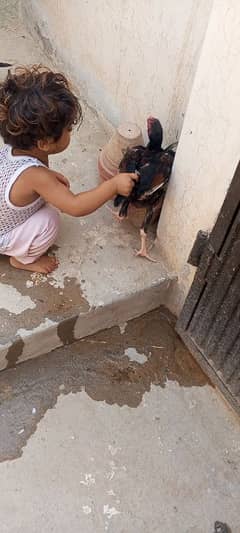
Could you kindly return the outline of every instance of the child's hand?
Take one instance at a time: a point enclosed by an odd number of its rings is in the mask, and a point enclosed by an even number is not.
[[[138,181],[139,177],[137,174],[133,173],[121,173],[116,175],[113,179],[115,179],[116,183],[117,190],[117,194],[128,197],[131,192],[134,186],[136,181]]]

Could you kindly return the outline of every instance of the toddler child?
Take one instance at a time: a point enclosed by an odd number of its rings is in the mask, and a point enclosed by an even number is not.
[[[69,146],[72,128],[82,120],[82,110],[77,98],[72,91],[68,82],[64,75],[39,66],[28,68],[17,68],[13,74],[9,72],[4,82],[0,83],[0,132],[5,144],[0,151],[0,254],[10,256],[10,264],[15,268],[48,274],[57,267],[57,259],[47,255],[47,251],[54,244],[59,228],[59,210],[71,216],[78,217],[90,214],[116,195],[129,195],[137,178],[135,174],[119,174],[110,180],[89,191],[77,194],[71,193],[68,179],[61,174],[49,168],[49,156],[63,151]]]

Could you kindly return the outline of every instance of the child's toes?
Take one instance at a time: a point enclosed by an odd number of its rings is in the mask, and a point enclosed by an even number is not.
[[[48,264],[47,267],[47,269],[48,273],[52,272],[54,270],[58,267],[58,262],[56,258],[55,257],[51,257],[51,259]]]
[[[58,264],[56,259],[54,256],[50,256],[44,255],[46,256],[42,256],[39,260],[35,262],[35,270],[42,273],[47,274],[51,273],[53,270],[57,268]]]

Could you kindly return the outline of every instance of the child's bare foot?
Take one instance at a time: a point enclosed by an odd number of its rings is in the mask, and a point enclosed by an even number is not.
[[[16,258],[12,257],[10,257],[10,264],[15,268],[29,271],[34,272],[46,274],[50,273],[58,267],[58,263],[57,259],[53,256],[43,255],[45,256],[43,256],[33,263],[27,264],[20,263]]]

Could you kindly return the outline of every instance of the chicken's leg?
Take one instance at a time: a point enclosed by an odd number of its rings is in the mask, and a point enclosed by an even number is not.
[[[118,210],[117,212],[113,210],[113,209],[108,206],[106,206],[107,210],[110,211],[113,216],[118,222],[122,222],[123,221],[125,217],[121,216],[120,217]]]
[[[136,256],[140,256],[145,258],[152,262],[156,262],[158,261],[148,255],[147,250],[146,242],[147,238],[147,234],[145,232],[143,228],[140,229],[141,247],[139,251],[136,251]]]
[[[124,198],[124,199],[120,208],[119,212],[116,212],[108,206],[107,205],[107,209],[111,211],[112,215],[120,222],[123,220],[128,218],[128,213],[129,203],[130,203],[128,198]]]
[[[149,205],[147,208],[143,223],[140,230],[141,246],[139,251],[136,251],[136,255],[139,256],[143,257],[147,259],[152,262],[157,262],[157,260],[156,260],[150,256],[149,255],[147,251],[146,240],[147,242],[147,234],[148,228],[152,221],[154,213],[153,205]]]

